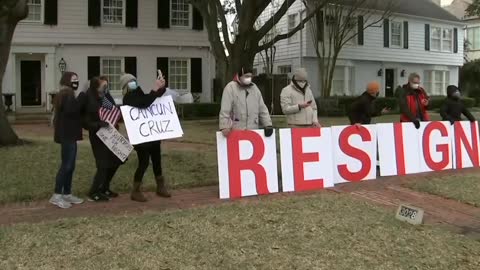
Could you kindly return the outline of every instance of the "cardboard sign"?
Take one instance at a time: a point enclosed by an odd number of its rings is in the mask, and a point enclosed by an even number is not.
[[[480,143],[479,132],[479,125],[475,122],[472,123],[468,122],[456,122],[452,128],[453,129],[451,139],[453,148],[453,152],[454,168],[459,169],[476,167],[480,167],[480,154],[479,147]]]
[[[220,132],[217,132],[217,144],[218,166],[219,178],[220,198],[225,199],[229,198],[231,199],[259,195],[264,195],[278,192],[277,158],[275,132],[271,137],[265,138],[263,129],[254,131],[247,130],[245,131],[232,131],[227,138]]]
[[[101,128],[96,134],[105,145],[123,162],[125,161],[133,150],[133,146],[129,143],[127,139],[112,126],[108,126],[110,127]]]
[[[149,142],[182,137],[183,131],[171,96],[166,96],[157,99],[150,107],[144,109],[127,106],[122,106],[121,109],[130,142],[134,145]]]
[[[354,182],[376,179],[377,147],[376,129],[374,125],[368,125],[364,126],[350,126],[334,127],[332,128],[333,138],[334,159],[336,163],[334,171],[335,175],[335,184],[341,183]]]

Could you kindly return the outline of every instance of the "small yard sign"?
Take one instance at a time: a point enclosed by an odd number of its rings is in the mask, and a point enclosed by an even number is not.
[[[100,129],[97,133],[97,135],[104,144],[123,162],[125,161],[133,150],[133,146],[129,143],[127,139],[112,126],[110,126]]]
[[[402,221],[405,221],[411,224],[415,225],[419,225],[423,223],[424,210],[419,208],[406,205],[403,204],[399,206],[399,207],[396,214],[396,218]]]

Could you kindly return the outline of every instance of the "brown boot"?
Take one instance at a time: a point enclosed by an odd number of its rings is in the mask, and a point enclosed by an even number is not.
[[[131,193],[131,200],[139,202],[146,202],[147,200],[146,198],[141,191],[141,187],[142,183],[140,182],[134,182],[133,187],[133,189]]]
[[[163,176],[157,176],[156,179],[157,186],[156,193],[158,196],[167,198],[171,197],[171,195],[168,191],[165,185],[165,180]]]

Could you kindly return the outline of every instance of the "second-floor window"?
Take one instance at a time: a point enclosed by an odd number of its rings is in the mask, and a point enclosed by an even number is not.
[[[101,63],[101,70],[103,75],[107,76],[109,83],[110,90],[115,91],[120,91],[120,77],[123,72],[123,59],[121,58],[102,58]]]
[[[170,15],[171,21],[171,25],[177,27],[184,27],[186,28],[191,27],[191,6],[188,2],[188,0],[172,0],[171,3],[171,17]]]
[[[289,32],[295,28],[299,24],[298,17],[300,15],[296,14],[291,14],[289,15],[288,16],[288,30]],[[297,42],[298,40],[298,32],[293,35],[289,37],[289,42]]]
[[[452,52],[453,50],[453,30],[448,28],[435,27],[431,27],[431,50],[434,51]]]
[[[403,34],[402,27],[403,29],[402,25],[404,25],[400,22],[392,22],[391,25],[391,46],[394,47],[402,47],[402,39],[403,41],[402,32]]]
[[[102,7],[102,18],[104,24],[124,25],[125,13],[125,0],[103,0]]]
[[[467,39],[469,43],[468,48],[471,50],[480,50],[480,26],[476,27],[468,28],[467,31]]]
[[[27,3],[29,11],[28,16],[24,21],[29,22],[42,22],[43,12],[43,0],[28,0]]]

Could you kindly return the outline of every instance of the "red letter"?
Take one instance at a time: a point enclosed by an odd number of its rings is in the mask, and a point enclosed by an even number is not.
[[[227,140],[228,157],[230,198],[242,198],[241,183],[241,170],[251,170],[255,175],[257,193],[260,195],[270,194],[267,184],[267,177],[265,169],[259,162],[263,159],[265,152],[265,147],[264,142],[260,135],[252,131],[245,130],[247,131],[236,131],[231,133]],[[242,140],[251,142],[253,146],[253,156],[247,160],[240,160],[240,142]]]
[[[454,127],[455,144],[456,148],[455,147],[456,157],[456,168],[463,168],[462,155],[462,144],[466,149],[467,153],[474,167],[480,167],[480,162],[478,154],[479,150],[477,138],[478,138],[477,130],[477,126],[476,122],[471,123],[471,127],[472,145],[470,144],[466,135],[460,122],[455,122]]]
[[[339,137],[339,145],[341,150],[347,155],[354,158],[358,159],[362,164],[361,170],[355,173],[349,171],[346,164],[337,166],[339,174],[345,179],[352,182],[358,182],[367,177],[371,169],[372,162],[368,154],[360,149],[353,147],[349,144],[349,137],[356,134],[359,135],[364,142],[368,141],[372,141],[371,134],[366,128],[362,127],[358,128],[354,126],[350,126],[342,131]]]
[[[403,130],[402,123],[394,123],[394,132],[395,148],[396,156],[397,174],[400,175],[406,175],[405,162],[405,157],[403,145]]]
[[[438,162],[433,161],[430,150],[430,136],[432,132],[436,130],[440,131],[442,137],[448,137],[448,131],[446,127],[440,122],[430,122],[426,127],[423,136],[423,151],[426,163],[429,168],[435,171],[440,171],[446,168],[449,162],[448,158],[449,152],[448,144],[440,144],[436,146],[436,151],[442,153],[442,161]]]
[[[295,191],[305,191],[319,189],[323,189],[323,179],[319,179],[306,181],[304,173],[304,163],[309,162],[318,162],[320,159],[320,153],[304,153],[303,148],[302,139],[306,137],[321,137],[321,129],[317,128],[313,129],[292,129],[292,146],[293,164],[295,187]]]

